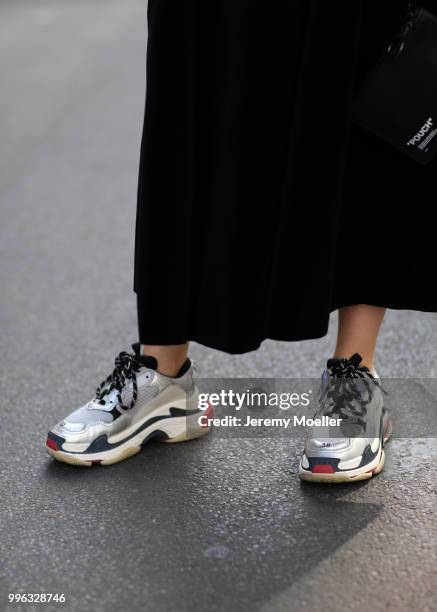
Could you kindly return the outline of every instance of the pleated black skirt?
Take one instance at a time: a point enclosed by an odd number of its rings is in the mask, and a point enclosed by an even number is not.
[[[134,288],[137,294],[140,341],[144,344],[176,344],[191,340],[234,354],[256,349],[265,338],[293,341],[321,337],[327,333],[330,312],[343,306],[362,303],[395,308],[437,312],[437,292],[433,283],[436,258],[433,210],[436,205],[436,163],[421,167],[351,122],[351,110],[357,86],[401,25],[408,2],[394,0],[178,0],[149,0],[146,101],[140,164],[136,232]],[[437,13],[437,0],[425,4]]]

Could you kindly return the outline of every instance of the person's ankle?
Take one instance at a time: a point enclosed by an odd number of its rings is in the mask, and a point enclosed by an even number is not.
[[[374,370],[374,362],[373,358],[367,355],[362,355],[358,350],[346,355],[342,353],[335,352],[333,358],[338,360],[345,359],[350,360],[353,355],[358,353],[362,358],[362,359],[359,365],[368,369],[372,373]]]
[[[159,346],[141,345],[141,354],[155,357],[157,364],[157,371],[161,374],[173,378],[177,376],[187,359],[187,345],[163,346]]]
[[[166,363],[161,365],[158,361],[157,372],[167,377],[174,378],[178,376],[187,358],[186,358],[181,361],[179,361],[172,363]]]

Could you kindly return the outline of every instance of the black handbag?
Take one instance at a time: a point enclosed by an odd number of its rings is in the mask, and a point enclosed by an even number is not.
[[[354,120],[360,125],[420,163],[425,164],[431,161],[437,153],[437,17],[422,8],[416,8],[410,3],[406,22],[396,38],[384,53],[359,89],[353,111]]]

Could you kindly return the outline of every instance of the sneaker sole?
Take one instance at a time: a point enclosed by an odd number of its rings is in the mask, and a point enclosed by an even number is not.
[[[369,479],[373,476],[381,472],[383,468],[385,460],[385,452],[381,449],[380,455],[376,467],[369,468],[366,465],[366,471],[358,473],[353,473],[357,471],[329,473],[326,474],[322,473],[315,473],[309,472],[300,467],[299,476],[300,479],[306,481],[320,483],[329,483],[333,484],[338,483],[355,482]]]
[[[210,426],[192,425],[187,428],[187,417],[179,417],[160,421],[155,423],[115,449],[94,454],[78,453],[73,453],[53,448],[53,441],[47,438],[45,448],[50,455],[55,459],[62,462],[77,466],[86,467],[91,467],[95,465],[112,465],[120,462],[140,452],[145,444],[152,439],[162,442],[169,443],[175,443],[184,442],[200,438],[208,434],[211,430]],[[213,417],[214,413],[211,406],[203,413],[209,417]]]
[[[383,443],[378,457],[371,463],[365,466],[361,470],[350,470],[342,472],[326,473],[315,473],[305,470],[300,462],[299,469],[299,478],[305,481],[319,483],[335,484],[342,483],[348,483],[367,480],[380,473],[383,469],[385,461],[385,452],[383,448],[390,438],[392,433],[392,424],[389,420],[384,434]]]

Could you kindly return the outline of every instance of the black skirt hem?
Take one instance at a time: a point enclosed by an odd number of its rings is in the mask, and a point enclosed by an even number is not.
[[[255,338],[239,339],[234,342],[228,342],[216,336],[194,332],[188,334],[188,339],[174,334],[155,332],[149,328],[144,329],[139,315],[139,340],[142,345],[179,345],[188,342],[195,342],[209,348],[231,354],[243,354],[257,350],[265,340],[289,342],[297,342],[321,339],[327,335],[329,328],[329,318],[323,326],[317,328],[313,326],[305,330],[301,329],[290,332],[276,331],[272,329],[262,336]],[[408,310],[416,312],[424,312],[433,313],[437,312],[437,304],[430,306],[419,306],[406,303],[401,305],[393,304],[377,299],[370,300],[345,300],[339,301],[331,306],[330,314],[342,308],[362,304],[394,310]]]

